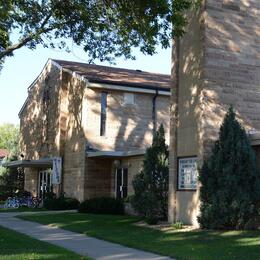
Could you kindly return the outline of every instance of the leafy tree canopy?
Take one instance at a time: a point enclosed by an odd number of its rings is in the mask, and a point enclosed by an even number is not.
[[[12,155],[18,155],[19,149],[19,127],[12,124],[5,123],[5,124],[0,125],[0,148],[2,149],[6,149],[10,151]]]
[[[139,47],[142,52],[151,55],[155,53],[155,46],[159,44],[164,48],[169,47],[172,36],[181,36],[184,32],[184,28],[187,21],[183,13],[191,7],[193,3],[200,1],[198,0],[98,0],[76,0],[72,1],[66,0],[7,0],[1,1],[0,10],[0,64],[5,57],[13,55],[14,50],[18,49],[24,46],[34,50],[39,43],[46,47],[50,47],[67,48],[64,39],[71,38],[76,45],[83,46],[91,61],[98,59],[102,61],[106,60],[112,62],[114,57],[124,56],[126,58],[134,58],[131,53],[132,47]],[[11,41],[11,35],[15,31],[19,36],[17,42]]]
[[[248,224],[257,214],[257,204],[260,200],[260,190],[259,173],[256,166],[256,160],[255,155],[245,131],[238,121],[236,120],[234,111],[231,107],[226,116],[220,129],[219,138],[215,143],[213,148],[211,157],[207,160],[206,159],[200,172],[200,176],[201,188],[200,192],[201,200],[201,215],[198,220],[203,228],[218,229],[244,229]]]

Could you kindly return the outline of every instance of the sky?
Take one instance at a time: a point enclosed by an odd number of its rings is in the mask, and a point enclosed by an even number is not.
[[[87,62],[87,55],[78,47],[74,47],[70,53],[68,53],[64,50],[54,50],[41,47],[43,46],[39,46],[34,50],[30,50],[24,47],[14,52],[14,56],[6,59],[2,70],[0,74],[0,124],[6,123],[19,124],[19,120],[18,113],[22,106],[27,96],[27,89],[34,80],[39,74],[49,58],[61,59],[66,60],[82,62]],[[144,71],[161,73],[166,74],[170,74],[171,60],[171,48],[164,50],[158,47],[157,50],[157,54],[150,56],[146,56],[139,52],[135,51],[136,60],[125,60],[121,58],[116,60],[116,65],[111,65],[114,67],[118,67],[132,69],[139,69]],[[96,60],[96,64],[109,65],[108,63],[101,63]]]

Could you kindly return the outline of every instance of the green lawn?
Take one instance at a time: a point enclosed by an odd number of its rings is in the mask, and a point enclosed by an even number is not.
[[[21,218],[34,221],[45,224],[49,224],[73,231],[86,234],[92,236],[126,245],[132,247],[154,252],[160,254],[167,255],[181,259],[231,259],[260,259],[260,231],[253,232],[231,231],[195,231],[185,232],[171,230],[166,232],[139,227],[133,225],[134,222],[138,221],[138,218],[123,216],[95,215],[90,214],[66,213],[67,214],[24,216]]]
[[[74,253],[62,248],[43,242],[37,240],[5,228],[0,227],[0,260],[32,260],[40,259],[57,260],[88,259],[88,258],[80,256]]]

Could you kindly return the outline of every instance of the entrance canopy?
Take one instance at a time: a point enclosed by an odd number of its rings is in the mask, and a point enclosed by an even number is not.
[[[27,168],[25,167],[40,168],[48,168],[52,167],[53,161],[51,158],[43,158],[45,159],[31,160],[20,160],[8,162],[2,164],[3,167],[14,168],[20,167]]]
[[[143,155],[145,154],[145,150],[138,150],[134,151],[88,151],[87,153],[87,157],[90,158],[117,158],[130,157]]]

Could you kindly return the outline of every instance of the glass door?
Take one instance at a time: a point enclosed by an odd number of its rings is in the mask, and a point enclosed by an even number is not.
[[[39,192],[38,192],[40,199],[44,199],[47,193],[50,193],[48,192],[52,191],[51,173],[51,171],[49,170],[41,170],[43,171],[39,171]]]

